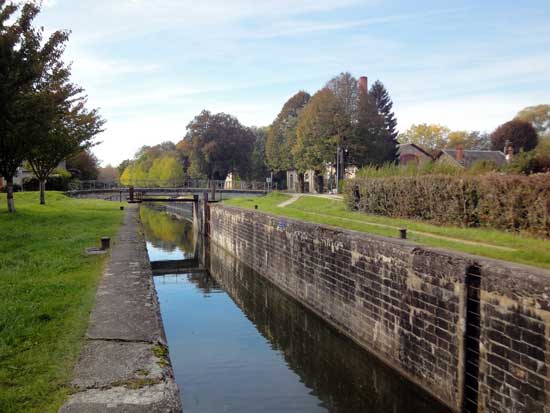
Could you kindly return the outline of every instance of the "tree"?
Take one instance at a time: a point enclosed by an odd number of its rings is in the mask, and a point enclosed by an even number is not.
[[[31,146],[26,132],[35,122],[36,113],[33,106],[37,99],[31,98],[37,82],[48,68],[58,60],[63,51],[63,45],[68,38],[68,33],[61,31],[55,31],[45,43],[42,38],[43,29],[35,29],[31,24],[41,9],[34,3],[26,3],[22,6],[20,14],[15,17],[21,6],[11,3],[7,5],[5,0],[0,0],[0,175],[6,179],[7,187],[7,203],[9,212],[15,212],[15,207],[13,197],[13,177],[25,158]]]
[[[334,94],[328,88],[324,88],[316,93],[300,113],[296,130],[297,140],[292,150],[295,161],[295,166],[298,172],[303,173],[311,168],[318,174],[323,171],[327,162],[334,162],[334,160],[339,139],[339,132],[342,128],[342,124],[343,120],[340,111],[340,104]],[[322,181],[318,182],[319,191],[322,191]]]
[[[120,174],[118,168],[113,166],[109,164],[104,167],[100,167],[99,169],[99,173],[97,179],[102,182],[109,183],[114,183],[119,181],[119,178]]]
[[[251,161],[252,161],[251,172],[251,178],[255,180],[264,180],[268,174],[268,167],[266,161],[266,140],[269,133],[269,128],[265,127],[250,127],[250,129],[253,134],[255,138],[253,151]]]
[[[530,122],[537,132],[541,140],[543,139],[550,138],[550,104],[542,104],[540,105],[532,106],[524,108],[516,115],[515,119],[524,120],[522,121]]]
[[[377,79],[370,89],[369,95],[373,98],[379,113],[382,117],[383,116],[386,129],[388,130],[389,136],[395,143],[397,143],[396,139],[398,135],[398,131],[396,129],[397,121],[392,110],[393,104],[388,92],[382,82]]]
[[[99,161],[93,153],[89,149],[84,149],[71,156],[66,159],[66,167],[69,172],[71,172],[72,176],[81,180],[93,180],[97,179],[100,172],[99,169]]]
[[[223,113],[213,114],[204,109],[200,114],[193,119],[187,126],[187,133],[184,139],[190,142],[192,147],[190,158],[191,165],[189,169],[190,173],[196,176],[206,176],[210,179],[224,180],[231,171],[242,177],[249,177],[251,169],[251,158],[254,147],[255,138],[250,129],[245,127],[233,116]]]
[[[355,166],[364,166],[368,164],[375,165],[381,165],[388,162],[394,162],[397,155],[397,142],[388,129],[383,115],[376,104],[376,96],[370,94],[362,93],[359,97],[357,119],[353,134],[349,140],[348,149],[349,159]]]
[[[341,111],[341,116],[344,116],[345,120],[351,123],[356,117],[359,93],[358,81],[348,72],[344,72],[328,81],[325,87],[329,89],[333,93],[337,100]]]
[[[120,176],[121,176],[130,163],[130,161],[131,160],[127,159],[123,161],[116,167],[118,171],[119,175]]]
[[[491,135],[492,149],[502,151],[506,153],[508,149],[506,148],[507,144],[513,148],[514,153],[517,153],[521,151],[529,151],[535,148],[538,143],[538,136],[536,131],[533,126],[529,122],[517,119],[515,119],[499,126]]]
[[[303,107],[307,104],[311,97],[307,92],[300,91],[288,99],[285,103],[270,128],[267,134],[265,146],[265,150],[268,166],[275,172],[288,170],[293,167],[293,160],[290,155],[291,149],[295,143],[296,139],[296,127],[299,114]]]
[[[428,150],[443,149],[448,141],[448,135],[450,131],[447,127],[436,124],[414,124],[406,131],[398,135],[398,139],[400,143],[414,143]]]
[[[447,139],[446,147],[451,148],[455,148],[460,146],[464,149],[471,150],[489,150],[491,145],[491,141],[489,136],[486,132],[472,131],[453,131],[448,134]]]
[[[96,109],[90,110],[86,109],[86,98],[83,94],[83,89],[70,82],[70,70],[59,61],[50,70],[46,70],[39,82],[31,99],[36,100],[34,104],[34,121],[30,127],[26,128],[27,138],[33,143],[26,157],[34,173],[40,184],[40,204],[45,204],[45,189],[46,181],[61,161],[75,154],[84,152],[81,156],[95,161],[93,179],[97,178],[97,159],[85,151],[92,146],[92,139],[101,132],[104,122],[99,115]]]

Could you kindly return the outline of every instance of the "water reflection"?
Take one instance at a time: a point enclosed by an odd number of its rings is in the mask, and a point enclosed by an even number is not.
[[[140,209],[140,215],[144,230],[150,259],[153,261],[160,260],[181,259],[192,258],[195,251],[195,244],[191,222],[180,219],[163,211],[161,206],[142,206]]]
[[[177,382],[182,392],[184,412],[232,411],[237,412],[393,412],[448,412],[449,410],[431,399],[420,390],[331,328],[323,321],[216,245],[209,245],[209,272],[156,277],[155,281]],[[151,245],[166,245],[149,237],[173,232],[145,229]],[[159,221],[158,217],[147,222],[146,226]],[[193,231],[186,230],[189,237]]]

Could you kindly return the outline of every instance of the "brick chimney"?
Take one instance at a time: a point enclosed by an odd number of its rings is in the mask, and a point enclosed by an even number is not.
[[[462,162],[464,158],[464,153],[462,145],[457,145],[456,150],[456,159],[458,162]]]
[[[359,78],[358,85],[359,91],[359,95],[368,93],[368,79],[366,76],[362,76]]]

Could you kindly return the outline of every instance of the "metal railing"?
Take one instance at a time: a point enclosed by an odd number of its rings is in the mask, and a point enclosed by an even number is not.
[[[131,186],[138,188],[163,188],[186,189],[199,189],[210,190],[214,188],[217,190],[232,190],[236,191],[243,190],[251,190],[268,192],[272,190],[272,186],[270,182],[256,181],[232,181],[186,178],[175,180],[133,180],[130,184],[126,185],[119,182],[108,182],[96,180],[79,181],[71,182],[69,190],[102,190],[125,189]]]

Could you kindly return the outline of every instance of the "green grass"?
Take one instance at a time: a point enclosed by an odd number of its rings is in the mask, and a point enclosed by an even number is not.
[[[267,196],[259,198],[236,198],[224,201],[224,204],[253,209],[256,204],[259,211],[282,216],[364,232],[391,237],[398,237],[398,228],[407,228],[409,232],[408,239],[419,244],[478,255],[545,268],[550,268],[550,241],[505,232],[486,228],[466,228],[434,225],[415,220],[405,219],[398,219],[371,215],[346,210],[344,202],[335,200],[310,196],[305,196],[284,208],[277,205],[291,197],[281,193],[273,193]],[[513,251],[499,249],[498,247],[513,249]],[[441,239],[436,236],[451,238],[453,239]]]
[[[47,205],[38,205],[38,193],[17,193],[15,199],[17,212],[11,215],[7,213],[5,194],[0,194],[0,412],[56,412],[69,390],[67,385],[71,378],[73,368],[87,325],[97,285],[106,258],[98,256],[86,257],[83,252],[85,247],[99,245],[100,236],[114,236],[121,222],[122,214],[117,203],[95,200],[79,200],[68,198],[59,193],[47,192],[46,197]]]

